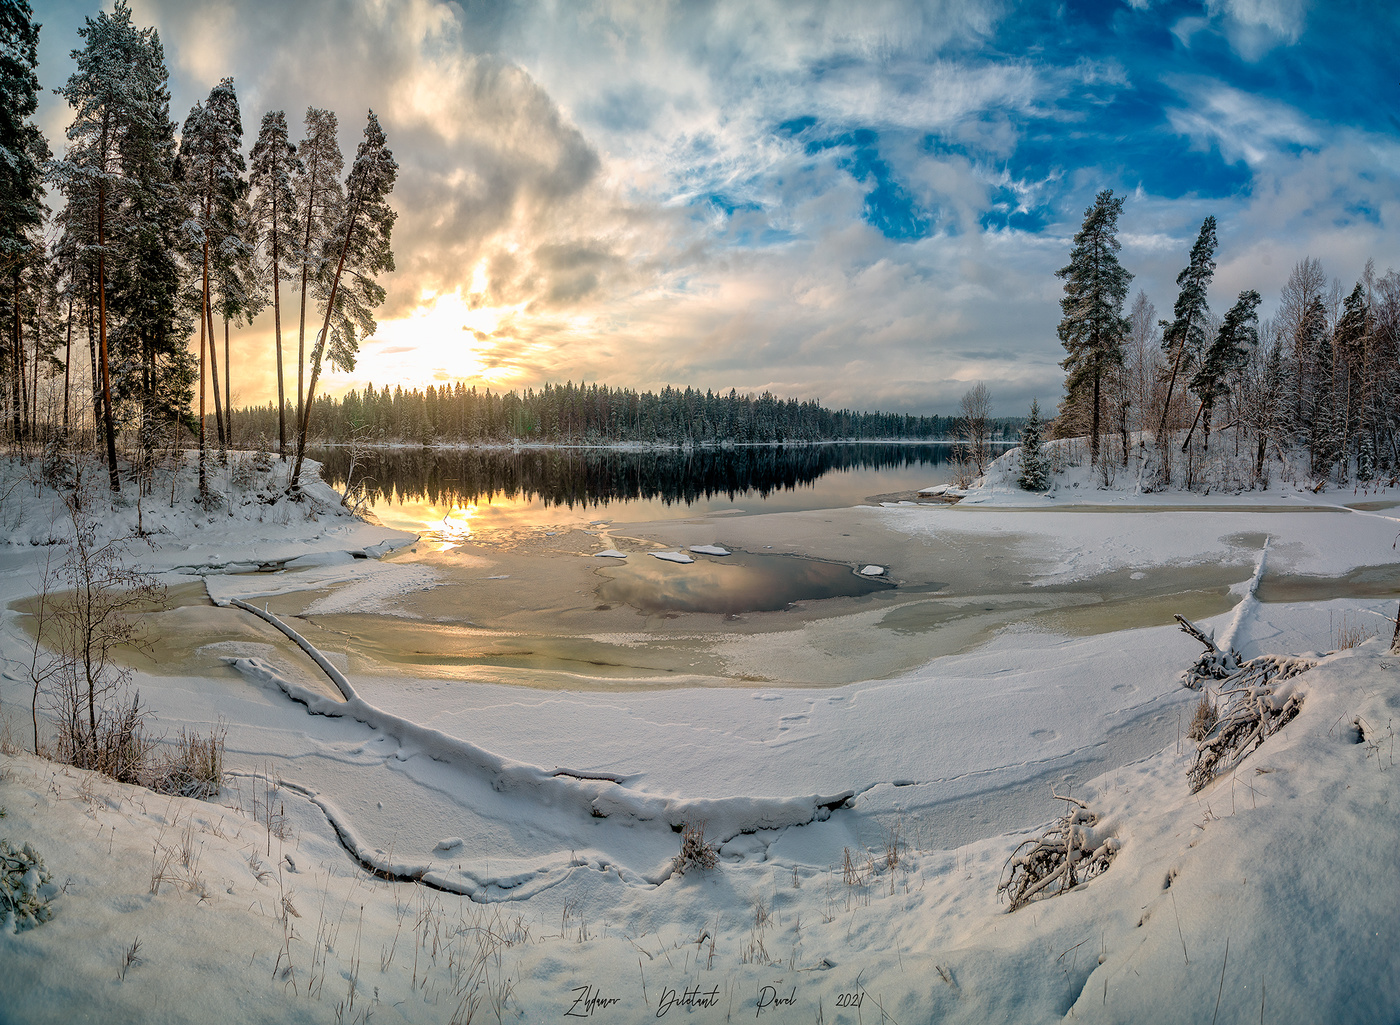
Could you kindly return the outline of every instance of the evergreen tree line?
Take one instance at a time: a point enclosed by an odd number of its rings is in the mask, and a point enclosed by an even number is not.
[[[376,275],[394,268],[390,237],[395,216],[386,203],[398,169],[372,112],[345,181],[334,113],[308,108],[303,141],[293,145],[283,111],[266,113],[248,159],[243,154],[243,123],[233,79],[225,78],[192,108],[176,136],[163,48],[157,30],[135,26],[126,0],[85,21],[72,54],[78,68],[58,91],[73,110],[63,154],[56,159],[36,123],[38,27],[28,0],[0,0],[0,309],[9,314],[0,360],[5,435],[19,446],[93,444],[105,453],[112,490],[122,489],[116,438],[132,439],[134,474],[146,489],[153,458],[198,436],[201,495],[205,495],[207,408],[221,459],[233,437],[232,329],[247,325],[269,305],[274,309],[280,416],[275,436],[284,459],[293,441],[297,458],[289,480],[296,485],[323,362],[353,370],[359,340],[375,331],[373,312],[385,297]],[[286,324],[297,332],[297,388],[290,396],[282,375],[284,294],[289,301]],[[57,215],[45,203],[50,189],[63,200]],[[224,342],[221,388],[218,337]]]
[[[781,400],[766,392],[759,396],[666,387],[659,394],[596,384],[547,384],[539,390],[494,392],[458,385],[409,390],[367,387],[362,391],[351,390],[342,398],[318,397],[313,412],[314,440],[330,444],[370,443],[451,444],[531,442],[568,444],[660,443],[664,444],[777,443],[877,439],[944,440],[958,435],[957,417],[829,410],[815,401]],[[239,411],[240,443],[251,445],[275,436],[278,410],[268,405]],[[1015,439],[1021,418],[990,419],[988,441]]]
[[[1273,318],[1259,322],[1260,292],[1246,288],[1221,315],[1210,309],[1206,293],[1216,268],[1217,221],[1206,217],[1176,283],[1178,290],[1170,318],[1159,319],[1153,302],[1140,290],[1125,315],[1131,275],[1118,261],[1117,220],[1124,202],[1108,189],[1097,196],[1073,242],[1069,263],[1057,273],[1065,280],[1059,336],[1065,348],[1066,394],[1051,428],[1055,437],[1088,436],[1091,459],[1108,474],[1110,461],[1126,466],[1134,437],[1153,462],[1152,483],[1195,485],[1212,444],[1248,456],[1246,484],[1263,484],[1267,478],[1266,460],[1299,452],[1311,484],[1366,482],[1400,473],[1400,272],[1377,274],[1371,261],[1350,289],[1326,275],[1318,259],[1305,258],[1294,265]]]

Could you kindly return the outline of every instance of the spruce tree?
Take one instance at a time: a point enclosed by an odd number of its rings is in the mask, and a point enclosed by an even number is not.
[[[317,337],[310,361],[311,372],[298,431],[297,454],[289,480],[289,490],[298,488],[316,387],[325,357],[342,370],[353,370],[360,336],[370,337],[376,328],[373,312],[386,295],[374,276],[395,269],[390,237],[396,216],[386,201],[397,179],[398,169],[376,116],[370,110],[364,134],[346,182],[344,209],[330,246],[322,256],[324,266],[331,267],[331,255],[335,254],[334,272],[319,278],[317,304],[324,311],[323,325]]]
[[[1020,471],[1017,484],[1024,490],[1037,492],[1046,490],[1048,486],[1047,473],[1041,448],[1042,426],[1038,400],[1033,400],[1027,420],[1021,431]]]
[[[1066,281],[1061,306],[1064,315],[1057,332],[1069,356],[1060,365],[1068,372],[1066,382],[1070,403],[1083,400],[1087,388],[1092,409],[1090,436],[1092,462],[1097,463],[1099,455],[1102,381],[1107,371],[1123,362],[1122,340],[1130,328],[1122,312],[1132,275],[1120,265],[1116,256],[1121,247],[1117,237],[1117,222],[1124,200],[1114,197],[1111,189],[1099,192],[1072,244],[1069,264],[1055,273]]]
[[[264,114],[258,138],[251,153],[250,181],[254,197],[251,208],[252,223],[260,241],[258,271],[264,290],[270,283],[273,302],[278,398],[278,448],[281,458],[286,459],[286,441],[284,367],[280,299],[280,280],[290,279],[298,231],[297,204],[292,185],[294,178],[303,171],[295,148],[288,140],[286,116],[281,110]]]
[[[1217,246],[1215,216],[1208,216],[1204,220],[1190,254],[1188,266],[1176,277],[1179,293],[1173,309],[1173,321],[1163,321],[1162,347],[1172,360],[1172,370],[1157,432],[1160,444],[1165,445],[1165,432],[1175,385],[1180,371],[1191,368],[1205,344],[1205,329],[1208,313],[1207,291],[1215,268],[1214,254]]]

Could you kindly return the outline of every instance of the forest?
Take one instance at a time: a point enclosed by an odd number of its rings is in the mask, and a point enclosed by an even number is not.
[[[1259,320],[1260,292],[1246,288],[1223,313],[1211,310],[1206,293],[1215,273],[1219,228],[1215,216],[1206,216],[1176,282],[1178,290],[1169,318],[1160,318],[1152,300],[1141,290],[1127,307],[1132,274],[1118,261],[1117,220],[1125,201],[1107,189],[1098,194],[1073,242],[1069,263],[1057,273],[1065,281],[1059,335],[1065,350],[1066,394],[1050,430],[1055,437],[1088,437],[1092,460],[1107,478],[1115,463],[1126,467],[1134,443],[1148,453],[1152,465],[1145,482],[1152,486],[1267,487],[1271,464],[1284,467],[1310,489],[1395,479],[1400,470],[1400,274],[1392,269],[1380,275],[1369,260],[1359,280],[1349,285],[1327,275],[1319,260],[1307,256],[1294,264],[1272,317]]]

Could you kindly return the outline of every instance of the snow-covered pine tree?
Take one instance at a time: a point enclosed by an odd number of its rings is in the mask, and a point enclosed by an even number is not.
[[[41,233],[47,211],[44,202],[43,164],[50,156],[45,138],[33,119],[38,98],[37,47],[39,32],[28,0],[13,0],[0,5],[0,273],[12,322],[11,344],[4,347],[6,371],[10,377],[15,439],[22,438],[25,427],[23,392],[25,363],[21,330],[25,304],[33,305],[33,289],[44,274],[44,250]]]
[[[1043,427],[1037,399],[1032,402],[1028,417],[1022,429],[1020,441],[1021,447],[1018,485],[1023,489],[1029,491],[1045,491],[1048,486],[1048,477],[1041,445]]]
[[[232,203],[219,209],[218,235],[212,252],[210,318],[216,308],[222,320],[224,340],[224,431],[226,444],[232,445],[230,321],[240,325],[255,316],[265,303],[256,286],[253,264],[253,253],[256,242],[251,230],[251,216],[247,201],[249,184],[245,176],[246,164],[241,151],[243,131],[240,108],[232,78],[224,78],[211,91],[205,103],[206,116],[217,137],[220,158],[228,164],[228,188]]]
[[[327,267],[334,255],[334,272],[317,280],[318,304],[324,311],[323,325],[314,345],[304,408],[298,428],[297,453],[289,479],[289,490],[297,489],[304,459],[312,405],[324,358],[328,355],[333,365],[345,370],[353,370],[360,336],[370,336],[376,328],[373,312],[386,295],[374,275],[395,269],[390,237],[396,216],[386,200],[395,183],[398,169],[377,118],[371,109],[358,151],[346,181],[344,210],[329,249],[322,256]]]
[[[1216,403],[1230,393],[1232,380],[1237,378],[1258,342],[1257,328],[1257,310],[1262,298],[1257,291],[1247,290],[1239,294],[1236,304],[1227,312],[1189,387],[1199,400],[1198,410],[1182,446],[1183,453],[1187,450],[1197,423],[1203,420],[1204,448],[1208,450],[1211,419]]]
[[[155,29],[135,29],[126,0],[117,0],[112,12],[86,18],[78,33],[85,45],[72,53],[77,69],[59,91],[75,112],[67,133],[69,143],[65,157],[52,165],[52,180],[69,201],[95,214],[95,231],[80,240],[82,248],[96,257],[95,285],[99,347],[94,356],[94,386],[101,394],[101,420],[106,443],[110,488],[115,492],[120,490],[115,441],[111,364],[109,355],[107,293],[108,224],[127,184],[120,148],[131,132],[159,133],[153,121],[168,110],[154,90],[164,83],[163,53]]]
[[[333,111],[309,107],[305,114],[306,136],[297,148],[301,164],[293,178],[293,187],[297,203],[300,237],[295,253],[300,270],[300,306],[298,335],[297,426],[302,422],[305,390],[307,297],[314,282],[321,280],[328,271],[324,254],[332,247],[331,239],[340,220],[344,201],[343,189],[339,179],[344,163],[337,138],[338,122]]]
[[[1165,433],[1175,385],[1181,371],[1191,369],[1205,345],[1205,324],[1208,313],[1207,292],[1215,267],[1214,255],[1217,245],[1215,216],[1206,216],[1190,253],[1188,265],[1177,277],[1179,293],[1173,309],[1173,320],[1160,322],[1163,328],[1162,345],[1173,365],[1158,427],[1158,440],[1165,450]]]
[[[1092,461],[1097,465],[1100,444],[1101,390],[1105,373],[1123,362],[1122,340],[1130,328],[1122,312],[1132,275],[1118,263],[1117,221],[1124,199],[1114,197],[1111,189],[1099,192],[1072,244],[1069,264],[1055,273],[1066,281],[1061,306],[1064,315],[1057,332],[1069,356],[1060,365],[1068,372],[1066,383],[1070,403],[1082,398],[1086,389],[1090,389],[1091,414],[1090,443]]]
[[[291,279],[298,230],[297,203],[292,184],[295,177],[303,171],[295,148],[288,140],[286,116],[282,110],[264,114],[258,138],[251,152],[250,186],[254,189],[251,210],[252,224],[260,243],[257,270],[264,292],[270,283],[273,303],[278,396],[278,435],[279,455],[286,460],[286,444],[284,366],[280,309],[280,279]]]

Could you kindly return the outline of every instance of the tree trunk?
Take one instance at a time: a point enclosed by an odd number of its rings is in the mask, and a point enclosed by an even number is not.
[[[70,431],[69,412],[71,359],[73,327],[73,311],[74,299],[71,293],[67,324],[67,334],[65,356],[64,395],[62,429],[64,441],[66,441]]]
[[[299,477],[303,465],[314,391],[317,383],[340,279],[358,215],[359,197],[356,197],[347,220],[346,232],[334,277],[327,301],[327,306],[322,329],[314,348],[312,373],[304,400],[304,409],[299,421],[297,450],[292,472],[289,478],[289,491],[299,487]]]
[[[101,365],[103,419],[108,460],[110,489],[115,493],[120,493],[120,486],[115,445],[115,436],[111,395],[109,361],[106,326],[105,287],[105,183],[99,183],[98,224],[98,280],[100,361]]]
[[[272,204],[272,261],[274,304],[274,320],[278,394],[278,439],[279,455],[282,460],[286,460],[285,397],[284,388],[284,373],[280,313],[280,268],[277,199],[276,191],[273,189]]]
[[[15,441],[18,445],[23,442],[22,385],[24,374],[22,353],[21,318],[20,298],[21,292],[21,268],[17,261],[13,269],[12,318],[12,358],[14,374],[12,384],[12,428]]]
[[[1094,377],[1093,400],[1093,409],[1091,421],[1091,465],[1097,465],[1099,456],[1100,407],[1101,394],[1101,373],[1096,371]]]
[[[1204,401],[1202,401],[1193,420],[1190,428],[1181,448],[1184,454],[1187,450],[1191,439],[1194,433],[1195,428],[1200,419],[1202,411],[1205,405]]]
[[[224,379],[225,397],[224,407],[225,415],[225,428],[229,447],[233,447],[234,441],[232,434],[231,377],[229,322],[226,313],[223,318],[225,350],[225,375]]]
[[[199,495],[202,502],[207,494],[207,476],[206,461],[207,455],[206,432],[206,330],[208,305],[208,247],[206,242],[204,247],[202,297],[200,324],[199,376],[200,383],[199,396],[199,452],[198,463]]]
[[[1159,445],[1165,447],[1165,443],[1162,439],[1165,430],[1175,383],[1177,379],[1186,344],[1189,340],[1189,335],[1192,317],[1188,315],[1182,337],[1174,361],[1168,389],[1157,431]]]
[[[222,462],[226,457],[226,425],[223,412],[218,370],[217,350],[212,313],[212,305],[207,305],[205,310],[208,332],[210,360],[211,384],[216,422],[216,432]]]

